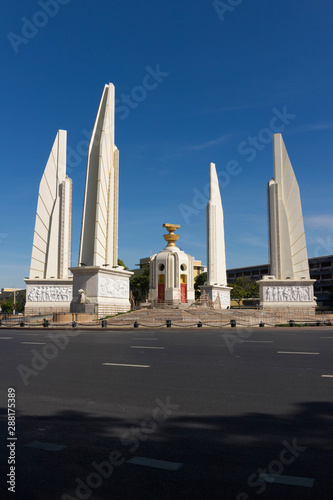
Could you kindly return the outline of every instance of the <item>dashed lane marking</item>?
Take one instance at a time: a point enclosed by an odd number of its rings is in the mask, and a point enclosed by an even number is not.
[[[21,342],[21,344],[25,344],[38,345],[44,345],[47,343],[41,342]]]
[[[149,346],[130,346],[131,348],[140,349],[158,349],[162,350],[166,348],[165,347]]]
[[[48,443],[36,441],[35,441],[25,445],[23,446],[28,447],[42,450],[49,451],[53,451],[55,452],[60,451],[66,448],[67,448],[67,446],[54,444],[52,443]]]
[[[277,353],[282,354],[298,354],[303,355],[301,354],[308,355],[318,355],[321,353],[317,352],[301,352],[285,351],[277,351]]]
[[[167,470],[177,470],[184,464],[182,463],[172,462],[153,459],[142,457],[133,457],[133,458],[127,461],[127,463],[139,465],[156,468]]]
[[[299,486],[309,487],[313,487],[314,482],[314,478],[308,478],[292,476],[287,476],[276,474],[261,474],[258,480],[262,482],[276,483]]]
[[[264,341],[260,340],[252,341],[250,340],[246,341],[248,340],[243,340],[242,343],[273,343],[273,341]]]
[[[111,363],[103,363],[103,365],[108,366],[112,366],[129,367],[144,368],[148,368],[152,365],[141,365],[129,364]]]

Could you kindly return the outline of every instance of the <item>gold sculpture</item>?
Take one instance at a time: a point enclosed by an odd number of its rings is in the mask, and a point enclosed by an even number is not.
[[[175,230],[180,228],[180,225],[164,223],[163,225],[169,233],[170,234],[164,235],[163,236],[164,238],[168,243],[167,247],[176,247],[175,242],[179,239],[179,235],[174,233]]]

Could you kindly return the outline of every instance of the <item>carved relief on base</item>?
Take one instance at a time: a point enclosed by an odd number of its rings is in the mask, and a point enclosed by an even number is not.
[[[27,302],[70,302],[72,299],[72,286],[68,287],[60,286],[36,286],[30,288],[28,293]]]
[[[230,306],[230,292],[228,291],[221,291],[213,290],[212,293],[212,303],[213,301],[214,303],[219,296],[220,304],[223,305]]]
[[[109,277],[100,277],[99,290],[98,292],[99,296],[114,298],[129,298],[129,281],[127,278],[126,280],[117,278]]]
[[[266,286],[263,291],[264,293],[264,301],[269,302],[309,302],[313,301],[313,286]]]

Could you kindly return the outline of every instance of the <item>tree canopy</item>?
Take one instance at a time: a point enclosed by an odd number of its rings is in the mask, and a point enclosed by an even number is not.
[[[139,275],[133,275],[130,280],[130,288],[133,294],[134,299],[137,300],[144,300],[147,298],[149,290],[149,264],[143,271],[143,273]]]
[[[10,298],[4,299],[0,302],[1,312],[3,313],[12,314],[14,309],[14,302],[13,297],[8,297]],[[23,312],[24,310],[24,297],[21,296],[16,298],[16,312]]]
[[[252,280],[247,277],[238,277],[233,283],[229,285],[232,289],[230,295],[233,300],[237,301],[238,305],[240,305],[242,299],[253,298],[259,298],[259,287],[256,281]]]
[[[201,295],[200,286],[204,285],[204,284],[207,280],[207,272],[205,272],[198,275],[194,278],[195,300],[196,298],[197,300],[200,296]]]
[[[118,264],[119,266],[123,266],[125,270],[129,270],[129,268],[125,265],[124,261],[118,258]]]

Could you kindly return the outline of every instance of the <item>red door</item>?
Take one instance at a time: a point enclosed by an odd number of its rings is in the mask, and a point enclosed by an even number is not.
[[[163,283],[159,283],[158,286],[158,301],[160,302],[164,302],[165,300],[165,284]]]
[[[185,283],[181,283],[181,303],[186,303],[187,299],[187,284]]]

